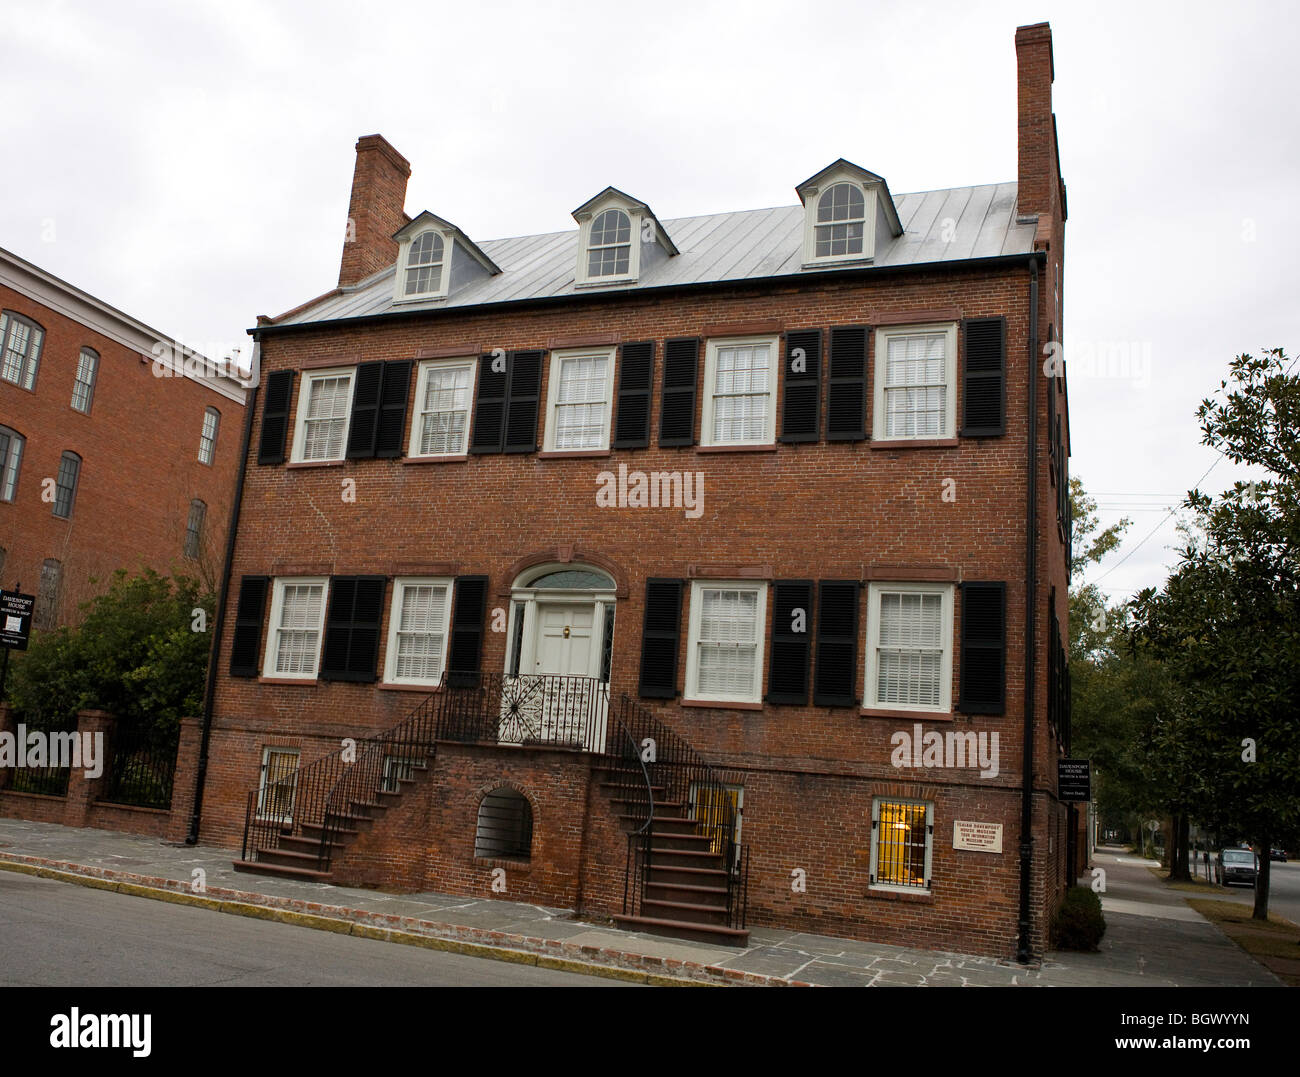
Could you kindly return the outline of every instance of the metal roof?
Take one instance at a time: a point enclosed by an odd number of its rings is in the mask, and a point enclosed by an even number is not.
[[[660,222],[681,253],[646,268],[636,284],[576,288],[579,230],[483,242],[479,247],[503,270],[500,274],[474,282],[444,299],[394,303],[394,266],[274,320],[275,326],[379,315],[395,310],[466,308],[480,305],[608,292],[816,274],[820,269],[802,269],[805,211],[800,205],[665,220]],[[863,271],[907,265],[948,264],[963,260],[1032,253],[1036,224],[1016,222],[1017,183],[1010,182],[900,195],[894,199],[904,230],[900,237],[878,236],[877,256]]]

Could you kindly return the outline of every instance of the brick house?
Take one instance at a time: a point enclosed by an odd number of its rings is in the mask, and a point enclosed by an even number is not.
[[[214,587],[238,469],[238,432],[243,425],[246,389],[236,378],[149,326],[9,252],[0,249],[0,584],[35,594],[34,627],[51,628],[76,620],[80,603],[96,594],[117,568],[207,575]]]
[[[526,899],[693,937],[740,943],[755,924],[1009,957],[1039,954],[1067,880],[1068,812],[1057,798],[1055,760],[1067,750],[1068,426],[1064,378],[1039,358],[1060,338],[1064,196],[1056,149],[1050,28],[1042,23],[1017,30],[1019,171],[1016,182],[894,196],[883,177],[841,158],[797,186],[793,206],[660,221],[645,201],[609,186],[578,207],[571,231],[480,243],[435,213],[405,214],[406,160],[377,134],[360,139],[338,288],[277,318],[258,318],[262,397],[250,432],[204,764],[203,837],[240,848],[239,868],[356,884]]]

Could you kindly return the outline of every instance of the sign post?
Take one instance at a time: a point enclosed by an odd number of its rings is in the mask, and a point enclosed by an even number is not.
[[[0,700],[4,700],[10,650],[27,650],[35,597],[16,591],[0,591],[0,646],[3,650],[3,659],[0,665]]]

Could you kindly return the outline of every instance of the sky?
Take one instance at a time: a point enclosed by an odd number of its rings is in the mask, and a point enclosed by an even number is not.
[[[246,328],[332,288],[337,279],[357,137],[381,132],[412,164],[406,211],[433,210],[479,241],[576,228],[570,211],[610,184],[648,202],[661,219],[797,203],[795,185],[840,156],[884,176],[894,194],[1016,179],[1016,26],[1049,20],[1054,36],[1054,102],[1068,202],[1063,323],[1073,445],[1070,468],[1099,503],[1102,524],[1133,520],[1120,550],[1084,575],[1118,601],[1161,581],[1177,561],[1174,509],[1194,484],[1214,493],[1249,475],[1201,443],[1195,407],[1217,390],[1233,356],[1279,346],[1300,355],[1300,97],[1294,86],[1300,7],[1289,3],[819,2],[514,3],[274,3],[245,0],[98,3],[5,1],[0,18],[0,245],[215,359],[250,351]]]

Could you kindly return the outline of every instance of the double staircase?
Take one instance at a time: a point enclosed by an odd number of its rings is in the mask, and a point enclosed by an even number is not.
[[[738,814],[732,791],[688,744],[627,695],[611,702],[596,682],[582,686],[554,683],[574,677],[472,675],[452,678],[402,722],[379,736],[348,746],[280,777],[267,779],[248,795],[243,846],[234,870],[316,881],[331,881],[333,858],[383,817],[434,763],[438,742],[532,744],[569,747],[594,753],[594,775],[627,837],[623,911],[615,920],[628,929],[742,947],[749,937],[744,925],[747,901],[748,849],[737,844]],[[567,709],[557,718],[553,701],[563,700]]]

